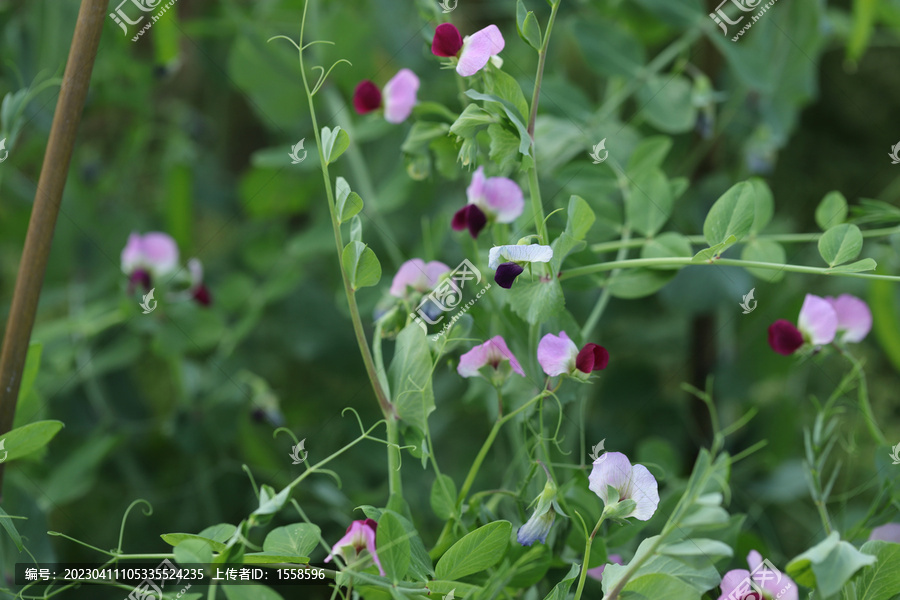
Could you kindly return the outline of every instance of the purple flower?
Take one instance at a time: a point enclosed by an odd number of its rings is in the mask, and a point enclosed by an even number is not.
[[[356,111],[360,114],[365,114],[379,108],[384,104],[384,117],[386,121],[396,124],[405,121],[411,113],[413,107],[417,101],[417,93],[420,83],[418,78],[411,70],[403,68],[385,84],[383,94],[372,81],[366,80],[359,83],[355,89],[353,97],[353,104]]]
[[[203,282],[203,269],[202,264],[197,258],[193,258],[188,261],[187,267],[190,274],[190,284],[189,291],[193,299],[201,305],[205,307],[211,306],[212,298],[209,290]]]
[[[601,498],[606,506],[605,510],[609,508],[609,486],[618,491],[619,501],[633,500],[635,504],[634,509],[625,514],[616,514],[620,518],[632,517],[644,521],[649,520],[655,512],[659,503],[658,485],[656,480],[645,466],[637,464],[633,466],[624,454],[617,452],[606,452],[594,461],[592,470],[589,476],[589,488]]]
[[[540,341],[538,347],[538,361],[545,373],[550,376],[567,375],[573,375],[582,379],[593,371],[605,369],[609,361],[609,352],[601,346],[591,343],[585,345],[580,351],[575,344],[567,335],[564,330],[559,335],[547,334]]]
[[[458,57],[458,62],[456,68],[458,74],[462,76],[471,76],[484,68],[489,61],[503,50],[506,42],[497,26],[492,24],[463,39],[457,28],[449,23],[443,23],[436,28],[432,44],[432,54],[441,57]]]
[[[602,575],[607,564],[614,564],[623,565],[624,562],[621,556],[616,554],[610,554],[608,557],[609,563],[598,566],[587,570],[587,576],[600,581],[602,580]]]
[[[497,177],[485,178],[483,167],[478,167],[467,190],[468,204],[454,214],[451,227],[458,232],[468,228],[471,236],[475,239],[488,222],[511,223],[523,212],[524,202],[522,190],[513,180],[503,177]]]
[[[718,600],[760,600],[760,591],[767,593],[771,598],[781,600],[798,600],[798,590],[796,585],[789,577],[778,570],[764,565],[761,555],[754,549],[748,554],[747,561],[751,570],[737,569],[729,571],[724,575],[720,587],[722,593]]]
[[[558,488],[549,476],[545,487],[536,499],[537,505],[532,515],[527,522],[520,527],[517,532],[517,541],[524,546],[531,546],[536,540],[544,544],[555,519],[556,512],[564,515],[556,500]]]
[[[399,298],[407,298],[407,287],[412,287],[416,292],[425,293],[433,289],[442,275],[451,270],[447,265],[439,261],[431,261],[426,264],[422,259],[416,258],[403,263],[393,279],[389,294]]]
[[[835,298],[829,296],[824,299],[832,306],[837,316],[837,332],[843,332],[840,338],[840,342],[850,342],[857,343],[863,340],[871,329],[872,323],[872,315],[870,309],[864,301],[849,294],[843,294]]]
[[[526,245],[519,244],[493,247],[489,253],[489,267],[496,271],[495,280],[500,286],[506,289],[510,289],[514,281],[524,270],[523,263],[548,262],[552,259],[553,252],[551,247],[536,244]],[[507,262],[500,263],[501,259]]]
[[[510,370],[524,377],[524,372],[519,362],[509,349],[503,337],[499,335],[473,348],[461,356],[457,370],[460,376],[465,378],[483,376],[490,381],[497,383],[502,383],[508,375]],[[484,372],[490,374],[489,378]],[[509,368],[505,368],[507,362]]]
[[[174,271],[178,264],[179,254],[177,246],[173,238],[164,233],[152,232],[142,235],[132,232],[121,254],[121,268],[130,278],[130,293],[136,283],[140,283],[146,291],[150,289],[152,278],[162,277]]]
[[[786,356],[792,354],[803,345],[803,335],[793,324],[784,319],[780,319],[771,324],[768,330],[768,341],[770,346],[776,352]]]
[[[347,529],[345,534],[333,547],[331,552],[326,558],[324,562],[330,562],[335,555],[339,555],[348,563],[356,558],[362,550],[366,550],[372,558],[382,576],[385,574],[376,551],[375,543],[377,524],[374,520],[368,518],[364,520],[354,520]]]
[[[879,540],[896,543],[900,543],[900,523],[889,523],[873,529],[868,539],[870,541],[875,540]]]

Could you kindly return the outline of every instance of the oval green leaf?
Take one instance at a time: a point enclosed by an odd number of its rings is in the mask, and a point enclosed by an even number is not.
[[[845,263],[856,258],[862,249],[863,237],[859,228],[855,225],[845,223],[828,229],[819,240],[818,247],[820,254],[825,261],[831,267]]]
[[[641,250],[641,258],[660,258],[683,257],[693,257],[691,244],[685,236],[675,232],[665,232],[657,237],[647,241]],[[680,266],[663,266],[653,268],[657,269],[680,269]]]
[[[436,516],[444,520],[448,520],[454,512],[457,492],[456,487],[452,479],[449,476],[441,474],[433,483],[430,495],[430,505]]]
[[[338,220],[342,224],[348,221],[360,212],[363,207],[363,201],[356,192],[352,192],[349,185],[343,177],[338,177],[335,184],[336,204],[336,209]]]
[[[323,153],[326,164],[331,164],[345,152],[349,146],[349,135],[337,125],[333,130],[326,127],[322,128],[321,138],[323,149]]]
[[[435,569],[437,579],[446,580],[458,579],[490,568],[501,560],[508,546],[511,533],[511,523],[507,521],[496,521],[472,531],[451,546],[438,562]]]
[[[6,452],[5,461],[14,460],[32,453],[47,445],[56,434],[61,430],[64,425],[61,421],[51,420],[45,420],[32,423],[12,430],[0,440],[0,457]]]
[[[297,557],[308,557],[309,553],[316,547],[320,533],[319,527],[313,524],[299,523],[276,528],[269,532],[263,543],[263,549],[265,553],[270,554]]]
[[[381,266],[374,252],[366,245],[358,241],[350,241],[344,249],[342,255],[342,263],[349,277],[351,286],[355,290],[376,285],[381,277]]]
[[[742,182],[733,186],[718,199],[711,208],[705,220],[703,230],[704,236],[710,246],[714,246],[723,242],[731,236],[735,236],[735,241],[739,241],[750,232],[756,216],[756,210],[754,201],[755,191],[753,184],[746,182]]]
[[[647,237],[653,237],[666,222],[671,214],[673,205],[672,190],[664,173],[657,167],[640,172],[632,178],[632,184],[630,192],[626,198],[625,209],[626,217],[636,231]]]
[[[741,259],[745,260],[781,264],[785,264],[786,260],[786,254],[782,245],[774,241],[766,239],[754,239],[745,245],[742,250]],[[747,271],[759,279],[773,283],[783,279],[785,272],[780,270],[746,267]]]
[[[409,537],[399,520],[392,511],[385,511],[378,522],[376,537],[376,547],[381,564],[387,577],[396,583],[403,579],[409,569],[410,561],[410,544]]]
[[[840,224],[844,223],[848,215],[848,206],[845,198],[839,191],[832,191],[827,194],[818,205],[815,212],[815,220],[817,224],[823,231]]]

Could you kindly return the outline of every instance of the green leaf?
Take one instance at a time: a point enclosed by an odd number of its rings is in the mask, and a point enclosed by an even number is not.
[[[209,541],[198,539],[188,539],[181,542],[173,548],[176,562],[181,563],[199,563],[208,564],[213,562],[213,551]]]
[[[673,206],[673,201],[670,186],[664,173],[658,167],[641,171],[632,179],[632,185],[629,193],[626,198],[625,208],[626,218],[635,230],[647,237],[653,237],[666,222],[671,214]]]
[[[457,579],[488,569],[500,561],[508,546],[511,533],[511,522],[501,520],[487,524],[466,535],[449,548],[437,563],[435,570],[437,578],[450,580]]]
[[[56,434],[65,426],[61,421],[51,420],[44,420],[35,422],[12,430],[0,440],[0,452],[5,451],[9,454],[5,457],[6,461],[15,460],[39,450],[49,443]]]
[[[890,600],[896,597],[897,592],[900,588],[900,544],[876,540],[865,543],[859,550],[863,553],[877,557],[877,563],[866,567],[861,571],[856,581],[856,600]]]
[[[410,323],[398,335],[394,357],[389,368],[390,389],[393,390],[392,399],[400,419],[418,429],[423,433],[427,430],[427,419],[429,414],[435,410],[434,397],[431,376],[433,366],[430,353],[424,349],[427,348],[426,332],[415,323]]]
[[[654,238],[647,241],[641,249],[641,258],[692,257],[692,248],[688,239],[684,236],[675,232],[665,232]],[[651,267],[657,269],[679,269],[681,266],[662,266],[660,267]]]
[[[725,250],[737,242],[736,236],[731,235],[724,241],[702,250],[695,254],[692,258],[692,262],[697,263],[702,263],[709,262],[718,257]]]
[[[634,578],[628,582],[619,596],[620,600],[654,600],[662,598],[669,600],[697,600],[699,594],[693,587],[673,576],[660,573],[656,573]]]
[[[720,541],[706,538],[694,538],[663,545],[658,550],[660,554],[679,557],[688,556],[703,556],[712,559],[712,557],[731,557],[734,551],[726,544]]]
[[[374,286],[379,282],[382,273],[381,266],[374,252],[366,245],[358,241],[351,241],[345,247],[342,254],[342,264],[349,277],[350,283],[354,290]]]
[[[645,85],[638,90],[637,97],[642,108],[641,113],[652,126],[666,133],[674,134],[689,131],[694,128],[697,118],[697,110],[692,101],[693,85],[686,77],[679,75],[666,75],[664,76],[651,76]]]
[[[523,122],[529,113],[527,102],[520,86],[514,78],[504,71],[495,69],[484,70],[484,75],[486,87],[486,92],[508,102],[516,109],[517,115]]]
[[[306,557],[295,556],[276,554],[264,552],[245,553],[242,561],[246,564],[275,564],[280,563],[303,564],[308,564],[310,559]]]
[[[846,223],[829,228],[818,241],[818,248],[821,256],[830,267],[845,263],[856,258],[862,249],[863,237],[859,228],[855,225]]]
[[[276,495],[274,489],[267,485],[262,485],[260,489],[259,507],[251,515],[261,516],[272,515],[278,512],[287,502],[290,496],[291,488],[287,486]]]
[[[663,161],[670,151],[672,144],[672,139],[667,136],[654,136],[642,140],[631,154],[627,166],[626,173],[632,178],[642,171],[661,167]]]
[[[552,590],[545,596],[544,600],[566,600],[572,585],[579,575],[581,566],[573,564],[564,578],[554,586]]]
[[[199,535],[183,533],[167,533],[160,536],[165,542],[173,546],[177,546],[187,540],[198,540],[207,544],[214,552],[222,552],[226,549],[226,545],[224,543]]]
[[[619,298],[630,299],[640,298],[651,295],[666,285],[676,275],[675,271],[644,268],[635,268],[620,272],[607,284],[612,296]]]
[[[269,554],[296,557],[308,557],[317,545],[320,534],[320,528],[314,524],[302,523],[297,523],[276,528],[269,532],[263,543],[263,551]]]
[[[583,240],[595,221],[596,217],[589,204],[582,198],[576,195],[571,195],[569,201],[567,214],[568,216],[566,231],[576,240]]]
[[[31,392],[38,373],[42,351],[42,344],[39,342],[30,342],[28,349],[25,364],[23,369],[19,391],[19,398],[23,398]]]
[[[440,475],[434,482],[431,489],[430,498],[430,504],[433,511],[440,519],[447,520],[452,516],[455,511],[455,507],[457,492],[454,482],[448,475]]]
[[[787,574],[798,583],[807,587],[814,588],[825,597],[837,594],[848,580],[861,568],[872,565],[876,562],[876,557],[862,553],[849,543],[840,539],[838,532],[833,532],[826,539],[790,561],[786,568]]]
[[[498,167],[502,170],[510,168],[514,165],[519,156],[518,146],[519,144],[519,137],[501,124],[494,123],[488,126],[487,132],[490,139],[489,156],[490,160],[496,163]]]
[[[742,182],[733,186],[728,190],[714,203],[706,217],[703,228],[704,237],[710,246],[722,243],[734,235],[735,242],[739,241],[750,232],[756,214],[754,198],[759,191],[750,182]]]
[[[350,141],[348,134],[338,126],[332,130],[327,127],[322,127],[321,139],[325,164],[331,164],[335,161],[348,149]]]
[[[492,114],[475,104],[469,104],[450,127],[449,131],[456,136],[467,139],[474,138],[478,131],[497,121]]]
[[[360,212],[363,207],[363,202],[360,197],[356,192],[352,192],[349,185],[343,177],[337,177],[335,185],[337,219],[341,223],[345,223]]]
[[[874,28],[879,10],[879,0],[858,0],[852,3],[852,24],[847,41],[846,55],[851,63],[855,63],[864,53],[867,47]]]
[[[519,152],[525,156],[530,156],[531,150],[531,137],[522,119],[518,114],[516,107],[508,101],[493,95],[484,94],[471,89],[464,93],[472,99],[499,104],[503,111],[515,127],[519,133]]]
[[[350,233],[350,240],[352,241],[361,242],[362,236],[362,227],[361,220],[358,215],[351,218]]]
[[[517,30],[520,38],[535,50],[540,51],[542,43],[542,36],[540,26],[533,12],[527,10],[522,0],[517,0],[517,7],[516,11],[517,17]]]
[[[866,258],[849,264],[843,265],[828,269],[825,273],[853,273],[874,270],[877,268],[877,264],[875,260],[871,258]]]
[[[237,530],[235,526],[229,523],[220,523],[203,529],[198,535],[207,539],[210,539],[216,542],[226,543],[232,538]]]
[[[555,276],[545,281],[538,272],[533,281],[529,281],[530,276],[526,267],[526,271],[521,274],[507,294],[510,305],[514,312],[530,324],[535,324],[544,322],[560,313],[564,309],[565,301],[559,281]],[[553,249],[556,257],[557,247]]]
[[[447,136],[450,126],[445,123],[440,123],[425,121],[418,121],[413,124],[406,138],[401,146],[402,152],[413,154],[425,152],[429,145],[433,140],[442,138]]]
[[[786,254],[782,245],[774,241],[767,239],[755,239],[745,244],[742,249],[741,258],[743,260],[783,264],[786,262]],[[759,279],[772,283],[779,281],[784,278],[785,272],[780,270],[746,267],[746,270]]]
[[[838,191],[832,191],[825,195],[817,207],[815,213],[815,220],[817,224],[823,231],[845,222],[848,215],[848,205],[844,196]]]
[[[753,222],[750,228],[750,233],[755,234],[761,232],[771,220],[774,213],[774,202],[772,193],[765,181],[758,177],[754,177],[748,180],[753,189],[754,217]]]
[[[15,526],[12,518],[0,507],[0,525],[5,529],[20,553],[24,550],[24,548],[21,537]]]
[[[380,561],[387,577],[392,580],[395,584],[404,578],[409,568],[410,562],[410,543],[406,532],[394,512],[390,511],[385,511],[378,522],[376,537],[376,547]]]

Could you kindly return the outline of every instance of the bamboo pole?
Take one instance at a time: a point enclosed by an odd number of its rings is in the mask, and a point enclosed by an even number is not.
[[[21,379],[60,205],[79,124],[102,31],[108,0],[82,0],[44,158],[28,228],[0,356],[0,438],[12,428]],[[0,463],[0,501],[2,497],[4,464]]]

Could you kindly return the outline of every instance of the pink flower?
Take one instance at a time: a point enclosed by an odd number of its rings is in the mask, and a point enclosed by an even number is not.
[[[807,293],[799,314],[797,327],[785,320],[778,320],[769,327],[768,334],[769,343],[773,350],[784,355],[790,355],[802,346],[805,342],[815,346],[819,346],[831,343],[838,332],[842,332],[841,342],[858,342],[865,338],[872,326],[872,315],[866,303],[860,299],[845,293],[836,299],[832,297],[823,298]]]
[[[843,294],[836,298],[828,297],[824,298],[833,308],[837,316],[837,332],[844,332],[839,341],[856,343],[863,340],[871,329],[872,323],[872,315],[870,309],[864,301],[849,294]]]
[[[550,376],[567,375],[574,375],[581,378],[596,370],[606,369],[609,359],[609,352],[601,346],[591,343],[587,344],[579,351],[575,344],[563,330],[559,335],[547,334],[540,341],[538,347],[538,361],[545,373]]]
[[[173,238],[164,233],[152,232],[142,235],[132,232],[121,254],[121,268],[130,278],[129,294],[133,289],[135,283],[141,283],[146,291],[151,288],[151,277],[162,277],[174,271],[178,264],[179,254],[177,246]]]
[[[640,464],[632,465],[625,454],[617,452],[606,452],[594,461],[592,470],[589,476],[589,489],[598,495],[609,509],[608,487],[611,487],[618,491],[619,501],[632,500],[636,503],[634,509],[626,514],[616,514],[620,518],[632,517],[644,521],[649,520],[655,512],[659,503],[658,484],[647,468]]]
[[[385,121],[396,124],[405,121],[411,113],[413,107],[417,101],[417,93],[420,83],[418,78],[411,70],[403,68],[385,84],[382,99],[382,93],[373,82],[366,80],[359,83],[354,92],[353,101],[354,107],[359,114],[365,114],[381,107],[383,99]]]
[[[503,177],[497,177],[485,178],[483,167],[479,167],[474,174],[471,183],[467,189],[468,204],[455,213],[452,222],[452,229],[460,231],[468,228],[471,237],[476,238],[488,221],[495,221],[501,223],[511,223],[522,213],[524,206],[523,194],[521,188],[513,180]]]
[[[492,377],[484,377],[492,381],[498,380],[501,384],[507,376],[510,369],[519,375],[524,377],[524,372],[519,362],[509,349],[503,337],[499,335],[473,348],[461,356],[457,370],[459,375],[466,378],[480,376],[484,376],[483,369]],[[500,370],[508,362],[509,369]],[[489,366],[490,370],[483,368]]]
[[[896,543],[900,543],[900,523],[889,523],[873,529],[868,539],[870,541],[875,540],[879,540]]]
[[[607,564],[605,564],[588,570],[586,575],[599,581],[602,580],[602,575]],[[609,564],[614,564],[623,565],[624,563],[622,557],[616,554],[608,554]]]
[[[718,600],[758,600],[762,591],[779,600],[798,600],[799,596],[797,586],[789,577],[773,567],[769,568],[770,562],[763,563],[760,553],[754,550],[749,553],[747,561],[752,571],[737,569],[729,571],[725,574],[720,585],[722,593]]]
[[[453,24],[443,23],[436,28],[432,44],[432,53],[437,56],[444,57],[458,57],[457,73],[462,76],[471,76],[484,68],[489,61],[503,50],[505,43],[503,36],[495,24],[490,25],[463,39],[457,28]]]
[[[416,292],[425,293],[433,289],[442,275],[451,270],[447,265],[439,261],[431,261],[426,264],[422,259],[416,258],[407,261],[402,265],[393,279],[389,294],[402,299],[407,296],[407,288],[412,287]]]
[[[348,563],[358,557],[361,551],[366,550],[374,561],[381,575],[386,576],[376,552],[375,542],[377,523],[373,520],[368,518],[364,520],[354,520],[347,529],[345,534],[333,547],[331,553],[326,558],[324,562],[330,562],[335,555],[339,555]]]

